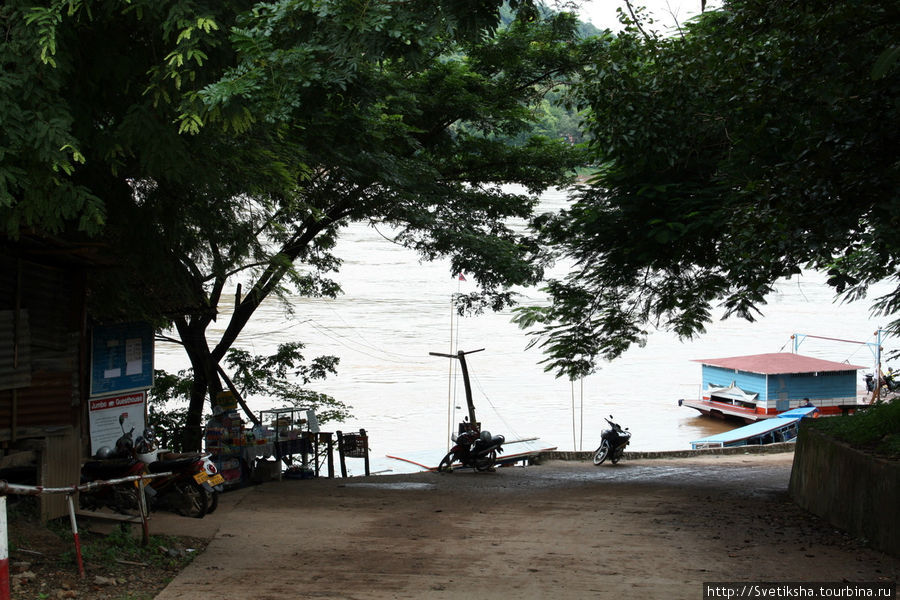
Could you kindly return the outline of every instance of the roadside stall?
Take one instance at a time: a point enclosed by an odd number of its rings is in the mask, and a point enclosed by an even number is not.
[[[205,450],[211,454],[211,458],[217,469],[224,479],[224,485],[229,487],[245,483],[249,476],[248,464],[242,455],[246,442],[244,431],[244,423],[237,411],[237,403],[232,394],[226,392],[219,395],[211,417],[207,422],[205,430]]]
[[[334,477],[332,432],[320,432],[317,418],[314,411],[308,408],[288,407],[261,411],[260,418],[267,439],[271,439],[273,446],[272,456],[276,465],[265,465],[268,469],[285,467],[284,476],[290,478],[304,479],[318,477],[323,463],[327,467],[328,477]]]
[[[319,431],[318,421],[312,408],[293,407],[264,410],[259,413],[259,424],[250,428],[245,428],[245,423],[239,415],[232,395],[226,392],[221,394],[206,426],[205,441],[207,450],[228,487],[244,484],[250,481],[258,482],[286,477],[300,479],[318,477],[324,465],[327,469],[327,477],[334,477],[333,444],[333,433]]]

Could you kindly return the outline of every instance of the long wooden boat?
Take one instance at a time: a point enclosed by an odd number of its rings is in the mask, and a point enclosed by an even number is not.
[[[732,447],[794,441],[797,436],[800,419],[818,416],[819,410],[813,406],[792,409],[779,414],[774,418],[758,421],[733,430],[721,433],[691,442],[692,449],[699,449]]]

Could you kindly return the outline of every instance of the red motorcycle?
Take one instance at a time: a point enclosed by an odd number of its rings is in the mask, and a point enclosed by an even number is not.
[[[502,444],[506,441],[503,435],[492,436],[490,432],[486,430],[479,432],[474,428],[470,428],[457,435],[453,435],[452,439],[456,443],[440,462],[437,468],[437,472],[452,472],[455,465],[471,467],[479,471],[491,470],[496,463],[498,454],[503,452]]]
[[[429,352],[433,356],[438,356],[454,359],[459,361],[463,379],[468,411],[468,415],[459,426],[459,434],[454,434],[450,437],[455,444],[440,462],[437,468],[437,472],[452,472],[454,464],[475,468],[479,471],[491,470],[496,463],[498,454],[503,452],[502,444],[506,441],[503,435],[492,436],[488,430],[480,431],[480,423],[476,420],[466,356],[484,350],[483,348],[475,351],[459,351],[455,354],[447,354],[435,352]]]

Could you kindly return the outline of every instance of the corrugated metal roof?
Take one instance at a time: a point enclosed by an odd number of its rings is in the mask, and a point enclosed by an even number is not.
[[[706,365],[741,371],[768,375],[844,371],[864,369],[868,367],[831,361],[790,353],[770,353],[754,355],[713,359],[694,359],[693,361]]]

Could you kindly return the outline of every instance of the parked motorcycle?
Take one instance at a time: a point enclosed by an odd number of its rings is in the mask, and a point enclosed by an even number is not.
[[[131,444],[118,444],[119,452],[107,446],[100,448],[93,460],[86,462],[82,468],[82,482],[103,481],[136,475],[171,473],[144,481],[142,487],[135,482],[99,487],[79,494],[79,506],[93,511],[105,507],[124,514],[133,514],[139,510],[139,489],[143,489],[146,506],[150,511],[169,510],[185,516],[200,518],[216,509],[218,502],[218,493],[222,491],[224,480],[208,456],[197,453],[176,455],[167,453],[160,461],[152,430],[146,431]],[[126,437],[131,438],[131,432],[126,432]]]
[[[124,421],[127,415],[121,414],[118,420],[123,433],[115,442],[115,449],[108,446],[100,447],[93,459],[82,465],[80,483],[110,480],[146,474],[148,472],[145,464],[136,458],[134,453],[133,426],[130,431],[124,431]],[[139,486],[136,481],[113,485],[105,485],[79,493],[79,506],[84,509],[95,510],[106,507],[120,514],[132,514],[139,510]]]
[[[78,493],[79,507],[89,510],[97,510],[101,508],[108,508],[120,514],[135,514],[139,509],[139,486],[134,482],[102,486]],[[81,471],[81,483],[96,481],[104,481],[145,474],[147,473],[146,464],[130,456],[122,457],[117,456],[111,447],[101,447],[93,459],[83,464]]]
[[[490,432],[486,430],[479,432],[475,427],[467,427],[458,435],[454,434],[451,438],[455,444],[447,454],[442,459],[437,468],[437,472],[452,472],[454,464],[458,463],[464,466],[471,467],[479,471],[486,471],[492,469],[496,463],[498,453],[503,453],[502,444],[506,441],[503,435],[492,436]]]
[[[160,457],[153,432],[148,429],[135,441],[135,453],[140,460],[145,463],[150,473],[161,473],[170,472],[171,475],[154,478],[148,482],[145,490],[151,510],[166,509],[185,516],[200,518],[215,510],[218,504],[218,494],[223,488],[224,480],[208,456],[200,453],[174,454],[168,453]]]
[[[611,414],[606,420],[610,428],[602,432],[600,445],[592,457],[594,465],[601,465],[608,457],[614,465],[621,459],[632,435],[628,428],[622,429],[621,426],[611,420],[613,418]]]
[[[887,374],[883,374],[881,378],[881,387],[893,392],[900,390],[900,378],[892,368],[889,368]],[[864,377],[866,388],[868,392],[874,391],[876,387],[876,383],[874,375],[871,373],[866,373]]]
[[[224,491],[224,477],[218,471],[209,454],[205,454],[201,456],[202,465],[207,476],[202,485],[205,491],[209,496],[209,504],[207,510],[207,515],[215,511],[218,505],[219,498],[219,494]]]

